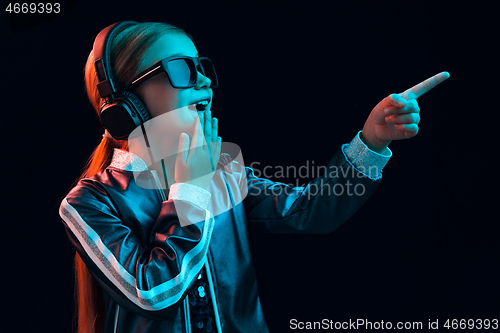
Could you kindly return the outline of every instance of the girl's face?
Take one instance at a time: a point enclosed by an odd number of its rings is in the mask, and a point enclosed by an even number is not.
[[[208,98],[209,103],[206,109],[210,111],[213,95],[210,86],[212,81],[198,72],[198,78],[196,86],[189,88],[182,88],[180,89],[172,87],[166,73],[163,72],[145,81],[138,86],[136,92],[145,104],[152,119],[153,118],[173,110],[177,111],[168,118],[176,124],[170,124],[179,129],[185,129],[192,128],[198,114],[194,105],[201,100]],[[173,56],[183,56],[198,57],[197,49],[189,37],[181,33],[169,33],[164,36],[149,49],[145,56],[146,68],[163,59]]]
[[[148,151],[152,152],[155,162],[164,159],[168,170],[173,173],[180,133],[187,133],[191,139],[194,132],[198,113],[195,104],[201,100],[208,99],[209,103],[205,110],[210,110],[212,98],[211,80],[198,72],[197,83],[193,88],[173,88],[165,72],[152,77],[138,85],[135,92],[145,105],[152,119],[144,124],[148,136],[149,148],[145,148],[145,141],[141,139],[137,140],[129,139],[129,150],[142,158],[148,165],[152,165]],[[198,52],[190,38],[181,33],[170,33],[164,36],[149,49],[145,56],[146,69],[164,58],[175,56],[181,56],[198,57]],[[139,138],[143,133],[136,129]],[[174,179],[174,175],[170,175],[169,179]]]

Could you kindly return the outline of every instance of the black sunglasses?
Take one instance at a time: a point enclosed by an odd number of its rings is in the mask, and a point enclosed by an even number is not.
[[[209,58],[201,57],[175,56],[177,57],[169,57],[161,60],[149,68],[145,70],[133,79],[129,87],[130,89],[153,76],[162,72],[166,72],[172,87],[177,88],[190,88],[195,86],[197,82],[198,72],[209,78],[211,82],[210,88],[218,88],[218,79],[212,62]]]

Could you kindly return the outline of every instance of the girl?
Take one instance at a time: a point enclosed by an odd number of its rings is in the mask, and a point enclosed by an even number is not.
[[[264,232],[329,233],[353,215],[380,183],[382,169],[391,155],[388,145],[392,140],[412,137],[418,132],[419,110],[416,98],[447,78],[448,73],[442,73],[400,94],[392,94],[381,101],[372,111],[363,128],[350,143],[342,146],[332,158],[325,173],[304,187],[293,187],[256,177],[252,169],[234,161],[226,154],[221,154],[217,119],[211,116],[212,88],[217,85],[217,76],[209,59],[200,58],[191,37],[181,29],[166,23],[125,22],[111,26],[118,30],[108,50],[118,92],[133,92],[144,106],[150,120],[139,127],[151,135],[127,140],[108,127],[80,179],[61,203],[60,213],[69,238],[77,251],[75,256],[77,319],[78,332],[268,332],[260,304],[247,235],[249,227]],[[85,66],[86,90],[91,103],[102,118],[101,107],[109,104],[102,82],[103,73],[96,73],[94,54],[97,50],[95,43]],[[346,190],[357,186],[359,190],[354,194],[336,195],[340,186]],[[168,121],[157,122],[167,127],[152,131],[157,120],[168,115]]]

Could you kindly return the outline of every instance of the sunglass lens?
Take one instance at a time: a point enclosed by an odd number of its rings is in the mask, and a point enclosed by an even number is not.
[[[193,86],[196,80],[196,76],[193,74],[194,64],[186,59],[176,59],[169,61],[167,65],[169,73],[173,86],[180,88],[190,87]]]
[[[203,74],[211,80],[211,86],[215,88],[218,86],[218,81],[214,66],[210,59],[200,59],[200,62],[203,69]]]

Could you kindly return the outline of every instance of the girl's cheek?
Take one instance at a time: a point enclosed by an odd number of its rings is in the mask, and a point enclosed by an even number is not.
[[[178,109],[168,113],[171,113],[170,121],[176,132],[181,133],[186,133],[191,136],[194,131],[194,127],[198,116],[198,112],[190,110],[187,106],[182,108]]]

